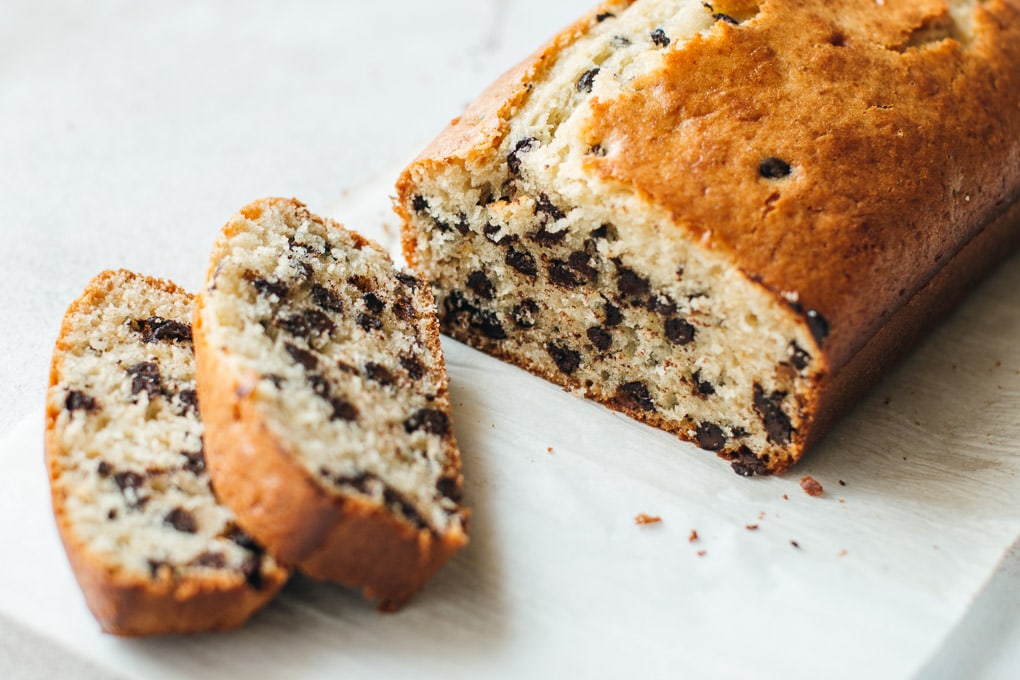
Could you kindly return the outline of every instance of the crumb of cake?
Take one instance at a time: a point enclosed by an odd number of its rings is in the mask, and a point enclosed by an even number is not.
[[[845,549],[841,549],[838,554],[837,552],[837,557],[843,557],[847,555],[848,553],[849,552]]]
[[[692,529],[689,536],[688,540],[692,543],[697,541],[699,540],[699,536],[697,531],[693,529]]]
[[[800,544],[795,540],[791,540],[790,543],[794,548],[800,549]]]
[[[639,525],[645,525],[658,524],[662,522],[661,517],[649,515],[644,513],[639,513],[635,518],[635,523]]]
[[[789,500],[789,498],[788,494],[783,494],[783,499],[785,500]]]
[[[758,524],[747,524],[749,525],[745,525],[745,529],[749,531],[756,531],[760,528]]]
[[[821,496],[824,491],[823,486],[811,476],[806,476],[801,478],[800,483],[801,488],[810,496],[815,497]]]
[[[705,550],[700,550],[697,552],[697,556],[700,557],[704,557],[707,553],[707,551]]]
[[[547,447],[547,453],[552,454],[554,450],[552,446],[548,446],[550,447]]]
[[[840,486],[844,487],[846,486],[846,482],[844,480],[840,479],[838,482]]]

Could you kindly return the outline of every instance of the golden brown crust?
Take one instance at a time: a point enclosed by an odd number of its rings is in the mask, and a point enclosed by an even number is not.
[[[204,289],[196,298],[192,329],[196,353],[196,371],[200,410],[206,430],[205,439],[206,462],[218,496],[237,514],[239,525],[283,563],[296,566],[311,577],[361,588],[366,598],[376,600],[380,609],[393,611],[402,606],[456,552],[467,544],[467,535],[456,524],[444,534],[416,527],[381,506],[356,497],[344,497],[325,491],[293,456],[286,444],[267,428],[251,387],[258,377],[234,375],[225,364],[225,350],[210,345],[203,315],[206,297]],[[256,219],[269,204],[281,202],[305,208],[294,199],[268,199],[252,203],[241,211],[247,219]],[[436,357],[442,357],[437,324],[425,339]],[[448,389],[445,383],[436,396],[436,406],[448,406]],[[451,476],[459,477],[459,455],[449,455]],[[226,235],[239,227],[235,218],[223,229]],[[208,276],[215,272],[217,256],[215,250]],[[358,236],[360,243],[379,249],[376,244]]]
[[[236,578],[226,578],[223,574],[202,578],[176,578],[164,572],[156,582],[136,572],[116,568],[94,552],[76,534],[66,513],[67,492],[56,484],[61,459],[66,453],[55,430],[60,410],[52,400],[48,400],[46,409],[45,458],[50,480],[53,510],[58,531],[70,564],[89,608],[105,632],[123,636],[137,636],[205,632],[237,628],[272,599],[287,581],[288,571],[279,567],[263,573],[263,582],[259,589],[253,589],[239,573]],[[92,279],[81,296],[70,305],[65,315],[52,358],[49,384],[51,388],[59,383],[61,367],[67,348],[66,338],[72,327],[71,318],[99,302],[125,279],[140,279],[147,285],[174,295],[191,295],[171,282],[138,275],[126,270],[104,271]]]

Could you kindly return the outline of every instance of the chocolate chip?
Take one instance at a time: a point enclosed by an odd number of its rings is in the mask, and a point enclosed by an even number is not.
[[[150,401],[160,394],[162,383],[159,369],[157,364],[153,362],[139,362],[125,370],[132,378],[131,393],[134,395],[144,392]]]
[[[197,532],[197,524],[193,514],[179,507],[170,511],[163,519],[164,524],[173,528],[179,532],[192,534]]]
[[[579,93],[588,93],[592,92],[594,81],[601,69],[597,68],[593,68],[582,74],[578,79],[576,83],[576,88]]]
[[[830,331],[828,322],[824,316],[814,310],[808,310],[806,313],[807,322],[810,330],[818,343],[821,344],[829,334]]]
[[[192,332],[190,324],[167,319],[157,316],[153,316],[146,319],[135,319],[129,322],[132,330],[141,334],[143,343],[154,343],[164,340],[187,342],[192,342]]]
[[[252,283],[259,294],[265,297],[275,297],[279,300],[285,299],[288,293],[289,288],[284,282],[278,281],[272,281],[262,278],[253,278]]]
[[[383,493],[384,501],[387,505],[396,510],[407,520],[419,528],[426,528],[427,526],[423,518],[416,508],[398,492],[390,487],[386,486]]]
[[[547,351],[561,372],[567,375],[571,375],[579,368],[581,361],[581,357],[580,353],[557,343],[549,343],[546,347]]]
[[[114,509],[110,509],[107,513],[107,519],[113,521],[111,520],[116,520],[119,514],[117,510],[118,509],[112,508]]]
[[[427,433],[442,436],[449,434],[449,420],[447,416],[444,412],[433,409],[420,409],[409,417],[404,423],[405,432],[411,433],[419,430],[423,430]]]
[[[565,213],[564,213],[552,203],[547,194],[542,192],[536,202],[535,209],[535,213],[547,215],[554,220],[559,220],[565,218]]]
[[[368,315],[360,312],[356,317],[357,324],[366,331],[380,330],[383,326],[382,320],[376,317]]]
[[[711,382],[702,379],[700,370],[696,370],[692,375],[696,391],[702,396],[707,396],[715,394],[716,390],[714,386]]]
[[[299,347],[287,341],[284,345],[284,349],[295,362],[301,365],[306,369],[311,370],[316,368],[318,364],[318,359],[314,353]]]
[[[685,320],[679,317],[675,317],[666,320],[664,326],[665,335],[671,343],[678,345],[686,345],[690,343],[694,340],[696,333],[695,327]]]
[[[743,446],[735,452],[721,454],[731,460],[731,466],[734,472],[739,475],[745,477],[751,477],[756,474],[765,476],[771,474],[765,462],[754,455],[748,447]]]
[[[584,283],[581,279],[565,261],[556,259],[550,262],[548,268],[548,273],[550,281],[556,285],[567,288],[574,288]]]
[[[414,195],[412,198],[412,208],[415,212],[420,214],[428,210],[429,210],[429,203],[423,196],[419,195]]]
[[[359,410],[354,405],[342,398],[334,398],[330,400],[332,411],[330,419],[333,421],[342,421],[353,422],[357,420],[359,415]]]
[[[611,347],[613,340],[612,335],[601,327],[596,326],[588,329],[587,332],[587,337],[596,348],[602,351],[606,351]]]
[[[593,283],[597,281],[598,275],[598,270],[593,267],[591,263],[591,257],[587,252],[577,251],[570,254],[568,260],[568,264],[570,268]]]
[[[141,507],[147,502],[148,498],[141,495],[138,490],[144,486],[145,478],[141,475],[132,471],[123,471],[114,474],[113,478],[115,483],[124,496],[128,506],[134,508]]]
[[[599,24],[607,19],[615,17],[614,13],[608,12],[603,12],[596,15],[596,20]]]
[[[400,364],[408,374],[409,377],[413,380],[419,380],[425,375],[425,368],[420,360],[413,356],[405,356],[400,358]]]
[[[606,150],[601,144],[593,144],[587,149],[587,154],[598,157],[604,157],[608,154]]]
[[[601,240],[614,241],[618,240],[618,233],[614,225],[607,223],[605,223],[591,233],[592,238]]]
[[[379,384],[386,386],[394,384],[395,378],[391,371],[386,367],[378,363],[370,362],[365,364],[365,375],[371,380]]]
[[[168,570],[172,573],[173,569],[171,565],[164,561],[152,559],[148,559],[147,563],[150,572],[150,576],[153,580],[157,580],[161,571]]]
[[[624,299],[632,304],[638,304],[646,298],[649,293],[650,286],[649,281],[635,272],[631,269],[617,264],[617,278],[616,282],[618,291]]]
[[[187,460],[184,465],[184,469],[196,475],[204,473],[206,469],[206,466],[203,449],[196,452],[181,451],[181,455]]]
[[[507,252],[505,260],[506,264],[510,266],[525,276],[534,277],[537,275],[537,264],[533,255],[527,251],[510,248]]]
[[[671,40],[670,39],[662,28],[657,28],[650,33],[651,40],[656,46],[665,47],[669,45]]]
[[[633,42],[627,36],[621,35],[614,35],[611,40],[612,46],[616,48],[622,48],[630,46]]]
[[[317,373],[310,373],[306,375],[306,380],[311,387],[314,393],[318,396],[328,400],[330,399],[331,389],[329,381],[323,376]]]
[[[376,295],[372,292],[368,292],[363,295],[362,299],[367,309],[372,313],[377,314],[383,311],[385,307],[385,303]]]
[[[539,230],[529,234],[529,238],[539,244],[545,246],[557,245],[563,241],[567,234],[566,229],[556,232],[549,232],[544,224]]]
[[[420,284],[420,280],[415,276],[411,274],[402,272],[397,272],[395,275],[396,279],[404,286],[412,290],[417,290]]]
[[[439,479],[436,486],[438,492],[445,497],[450,499],[455,502],[459,503],[462,498],[462,492],[459,480],[455,477],[444,476]]]
[[[225,555],[219,552],[203,551],[191,561],[190,565],[218,569],[226,567],[227,561]]]
[[[312,334],[323,335],[327,334],[334,329],[334,324],[326,314],[317,309],[307,309],[276,319],[275,324],[289,333],[298,337],[308,337]]]
[[[638,410],[647,412],[656,410],[654,404],[647,387],[644,383],[635,381],[622,384],[617,388],[614,398],[615,403],[626,409],[633,410]]]
[[[713,451],[719,451],[723,449],[726,443],[726,438],[722,429],[716,424],[709,422],[703,422],[696,428],[696,440],[699,447],[706,450]]]
[[[754,388],[753,404],[755,409],[761,418],[766,429],[769,442],[780,445],[785,445],[790,442],[793,429],[790,419],[782,410],[781,405],[786,396],[785,392],[774,391],[767,396],[761,385],[756,383]]]
[[[741,23],[734,18],[726,14],[722,13],[715,13],[711,16],[718,21],[720,20],[726,23],[733,25],[738,25]]]
[[[487,223],[483,228],[483,233],[488,240],[498,245],[500,245],[512,239],[507,233],[497,237],[502,230],[501,226],[491,223]]]
[[[100,477],[105,478],[109,476],[112,472],[113,468],[108,462],[104,460],[100,460],[97,466],[97,472]]]
[[[762,178],[771,179],[779,179],[784,178],[791,174],[792,170],[791,166],[786,162],[781,159],[774,157],[767,157],[760,162],[759,167],[759,173]]]
[[[409,298],[401,296],[394,301],[392,307],[393,314],[399,319],[406,322],[411,322],[417,318],[417,312],[412,301]]]
[[[517,142],[513,149],[508,155],[506,160],[509,172],[513,175],[519,174],[521,164],[520,155],[531,150],[538,140],[532,137],[528,137]]]
[[[375,280],[370,277],[361,275],[349,276],[347,282],[363,293],[369,293],[377,288]]]
[[[648,310],[659,314],[663,316],[671,316],[677,312],[677,304],[668,294],[659,294],[650,297],[646,306]]]
[[[223,537],[233,542],[237,545],[247,550],[258,553],[263,551],[260,545],[255,542],[248,534],[235,524],[231,523],[223,533]]]
[[[193,389],[183,389],[178,394],[178,399],[183,408],[182,414],[198,414],[197,392]]]
[[[604,311],[606,319],[605,324],[610,327],[614,327],[620,324],[624,321],[624,316],[620,309],[611,303],[606,302],[604,306]]]
[[[311,287],[311,295],[314,303],[322,309],[338,313],[343,311],[343,303],[339,296],[331,290],[321,285],[316,284]]]
[[[483,299],[490,300],[494,298],[495,294],[493,285],[483,271],[475,271],[468,276],[467,285],[477,296]]]
[[[511,313],[511,316],[518,327],[528,329],[532,328],[536,325],[539,312],[538,304],[534,300],[527,299],[514,307]]]
[[[248,585],[255,590],[261,589],[263,582],[261,571],[264,557],[260,552],[246,557],[241,566],[241,571]]]
[[[96,400],[91,396],[82,391],[77,390],[73,390],[68,392],[65,402],[65,409],[72,412],[78,410],[89,412],[96,410],[97,406]]]
[[[488,338],[497,340],[506,338],[506,333],[494,312],[484,310],[467,300],[460,291],[454,291],[444,300],[444,323],[455,323],[463,316],[467,316],[467,322],[471,328],[480,332]]]
[[[790,342],[790,363],[798,370],[802,370],[808,366],[811,360],[811,355],[794,341]]]

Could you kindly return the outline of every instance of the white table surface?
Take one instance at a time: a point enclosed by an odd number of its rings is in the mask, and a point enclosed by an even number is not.
[[[49,356],[61,314],[90,278],[101,269],[124,267],[198,287],[215,233],[228,216],[253,198],[269,195],[297,196],[311,206],[382,237],[397,224],[385,211],[388,178],[490,81],[589,6],[589,0],[467,0],[347,2],[68,2],[5,0],[0,5],[0,230],[6,246],[0,257],[0,441],[36,441],[34,419],[41,418]],[[703,635],[734,636],[733,658],[726,663],[691,662],[690,668],[714,675],[828,677],[870,667],[861,658],[881,653],[892,678],[1020,678],[1020,549],[1014,544],[1020,519],[1015,463],[1002,484],[991,484],[978,467],[964,475],[986,502],[964,503],[933,481],[941,498],[923,498],[928,469],[898,469],[882,484],[869,477],[834,490],[835,479],[878,468],[840,462],[859,452],[897,460],[907,441],[966,448],[970,434],[1015,460],[1020,452],[1007,438],[1020,431],[1020,313],[1013,292],[1020,283],[1020,258],[1014,257],[923,349],[884,384],[803,467],[804,474],[827,475],[828,516],[838,518],[837,494],[865,525],[869,506],[917,521],[922,506],[943,546],[966,546],[970,528],[989,527],[973,556],[934,557],[931,573],[916,573],[917,591],[896,590],[910,577],[865,549],[854,565],[855,584],[887,584],[906,621],[935,621],[930,639],[891,629],[882,650],[855,647],[864,625],[853,616],[827,618],[825,630],[812,630],[809,621],[777,638],[768,662],[740,656],[738,641],[769,627],[769,605],[784,612],[776,620],[796,620],[777,600],[734,605],[724,579],[711,580],[691,565],[692,582],[719,588],[679,594],[707,612],[716,600],[727,609],[704,623]],[[448,341],[456,406],[454,416],[467,462],[469,501],[479,509],[473,554],[453,561],[421,600],[398,618],[426,622],[433,613],[493,604],[464,596],[456,581],[480,584],[510,618],[526,585],[507,573],[479,577],[470,570],[498,562],[500,545],[485,534],[506,534],[507,545],[527,545],[529,533],[499,513],[514,511],[505,475],[546,461],[545,447],[513,463],[483,457],[486,427],[512,432],[530,417],[532,449],[547,441],[563,454],[553,468],[568,478],[574,504],[561,508],[568,518],[590,504],[620,533],[642,507],[614,505],[614,498],[654,498],[674,511],[661,532],[620,540],[685,543],[690,524],[719,528],[787,490],[809,514],[794,475],[768,482],[745,482],[686,447],[570,396]],[[164,640],[117,648],[117,656],[82,655],[71,632],[48,629],[48,614],[31,611],[31,586],[17,594],[1,589],[0,678],[106,678],[127,672],[110,660],[147,654],[187,678],[188,644]],[[597,613],[613,603],[633,615],[624,651],[642,654],[648,676],[672,676],[685,669],[671,654],[635,643],[645,616],[662,616],[665,609],[627,609],[616,592],[601,607],[556,613],[577,631],[563,641],[601,640],[588,659],[611,658],[620,620],[601,620]],[[643,444],[664,478],[643,472],[612,489],[614,459],[571,449],[570,431],[542,414],[550,407],[600,424],[577,427]],[[480,613],[492,650],[490,674],[562,674],[580,649],[544,650],[545,660],[501,659],[499,635],[510,637],[521,620],[499,622],[497,612]],[[300,582],[253,624],[259,639],[272,639],[274,622],[286,624],[293,608],[360,607],[357,598]],[[824,611],[826,602],[852,603],[855,593],[827,591],[824,576],[832,561],[817,560],[783,592],[815,600],[805,611]],[[720,528],[717,541],[704,547],[723,564],[747,554],[763,561],[740,575],[750,579],[785,559]],[[720,491],[708,502],[670,500],[671,476],[693,475]],[[479,385],[501,380],[499,387],[538,401],[515,410],[481,396]],[[27,573],[12,545],[0,550],[0,582]],[[413,646],[403,651],[419,678],[450,669],[426,653],[416,665]],[[979,351],[1001,350],[997,358],[969,355],[967,327],[985,324]],[[976,413],[998,413],[998,421],[952,423],[944,416],[969,408]],[[489,646],[471,637],[470,668],[485,674]],[[842,649],[829,667],[799,667],[797,661]],[[533,592],[572,588],[570,576],[559,573]],[[928,393],[935,387],[959,391],[960,404],[938,402]],[[940,598],[936,580],[950,568],[961,575]],[[38,501],[29,491],[13,488],[0,482],[3,496]],[[620,671],[617,666],[574,665],[592,676]],[[5,515],[6,536],[33,542]],[[782,530],[810,536],[812,529],[789,520]],[[39,574],[67,574],[61,563],[40,565]],[[954,379],[949,364],[982,374]],[[535,539],[536,550],[554,547],[548,532]],[[656,579],[660,573],[646,564],[635,578]],[[53,557],[43,539],[28,554]],[[80,617],[81,605],[70,590],[68,609]],[[586,557],[583,530],[573,562]],[[893,415],[882,416],[885,397],[892,399]],[[888,423],[872,434],[868,417]],[[32,460],[17,462],[31,476]]]

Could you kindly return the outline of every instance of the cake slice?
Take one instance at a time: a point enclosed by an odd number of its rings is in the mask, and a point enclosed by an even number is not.
[[[447,381],[431,290],[421,279],[396,269],[385,251],[339,225],[313,215],[297,200],[267,199],[249,204],[228,222],[214,247],[206,285],[197,298],[194,322],[200,403],[206,427],[207,460],[219,495],[237,512],[241,526],[283,562],[295,565],[312,577],[359,587],[383,609],[397,609],[466,542],[466,511],[460,507],[461,484],[460,461],[451,423]]]
[[[191,329],[192,297],[173,284],[123,271],[108,271],[97,276],[67,311],[54,353],[47,397],[46,453],[56,522],[69,559],[89,607],[105,631],[120,635],[145,635],[219,630],[239,626],[273,597],[287,579],[287,573],[238,526],[232,512],[218,503],[204,465],[203,428],[197,409]]]
[[[1020,7],[1012,0],[888,2],[869,0],[634,0],[603,3],[493,85],[407,168],[397,186],[406,258],[433,286],[445,333],[727,458],[742,476],[785,470],[946,311],[1020,241]]]

